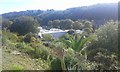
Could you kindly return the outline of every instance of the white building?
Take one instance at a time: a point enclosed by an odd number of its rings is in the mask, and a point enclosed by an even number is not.
[[[40,31],[38,34],[42,39],[44,37],[41,35],[45,34],[49,34],[53,36],[54,38],[58,38],[67,33],[69,30],[64,30],[53,28],[52,28],[49,30],[44,29],[41,27],[39,27]],[[78,30],[76,30],[76,33],[80,33],[80,34],[84,31]]]

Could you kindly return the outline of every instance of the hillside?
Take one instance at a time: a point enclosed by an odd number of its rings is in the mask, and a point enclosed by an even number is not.
[[[20,16],[32,16],[36,18],[40,23],[43,27],[44,26],[48,25],[48,21],[58,19],[70,19],[74,20],[81,19],[94,20],[95,22],[95,24],[102,24],[106,21],[104,20],[108,20],[112,19],[116,20],[118,16],[117,17],[118,11],[117,12],[118,8],[118,4],[116,3],[109,3],[107,4],[98,4],[90,6],[79,7],[69,8],[65,10],[52,10],[54,9],[48,10],[30,10],[17,12],[13,12],[2,14],[2,17],[5,18],[9,19],[13,19]]]
[[[3,48],[2,51],[2,56],[3,54],[2,61],[2,70],[44,70],[45,68],[41,65],[44,65],[43,61],[41,59],[42,64],[40,63],[40,59],[38,62],[38,59],[31,58],[30,56],[24,53],[21,53],[17,50],[13,50],[5,48]]]

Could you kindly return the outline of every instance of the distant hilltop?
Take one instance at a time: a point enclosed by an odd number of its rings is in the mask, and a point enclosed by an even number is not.
[[[9,19],[11,20],[17,17],[22,16],[31,16],[35,18],[40,22],[41,26],[46,26],[48,25],[48,21],[57,19],[61,20],[62,19],[69,19],[76,20],[81,19],[94,20],[96,25],[102,24],[107,20],[112,20],[110,19],[117,20],[118,18],[118,4],[116,3],[104,3],[102,4],[98,4],[90,6],[86,6],[80,7],[69,8],[65,10],[52,10],[54,9],[48,10],[31,10],[16,12],[11,12],[3,14],[2,15],[3,18]]]

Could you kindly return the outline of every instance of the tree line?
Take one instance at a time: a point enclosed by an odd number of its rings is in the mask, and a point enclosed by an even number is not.
[[[99,4],[91,6],[85,7],[87,6],[83,7],[77,7],[71,8],[64,10],[59,11],[57,10],[44,10],[46,11],[40,10],[27,10],[27,11],[13,12],[7,13],[0,15],[4,18],[9,19],[11,20],[16,18],[20,16],[31,16],[36,18],[41,25],[42,26],[46,26],[48,25],[48,21],[53,20],[60,19],[58,20],[67,19],[76,20],[81,19],[94,20],[95,24],[98,25],[104,24],[106,20],[108,20],[113,19],[113,20],[117,19],[117,15],[116,14],[118,9],[118,5],[117,3],[113,4],[115,3],[111,4]]]

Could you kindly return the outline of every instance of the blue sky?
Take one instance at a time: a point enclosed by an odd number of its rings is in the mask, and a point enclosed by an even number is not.
[[[64,10],[68,8],[75,7],[83,6],[87,6],[100,3],[117,3],[119,1],[120,1],[120,0],[2,0],[0,2],[0,14],[9,12],[18,11],[31,10],[35,10],[39,9],[44,10],[49,9],[60,10]]]

